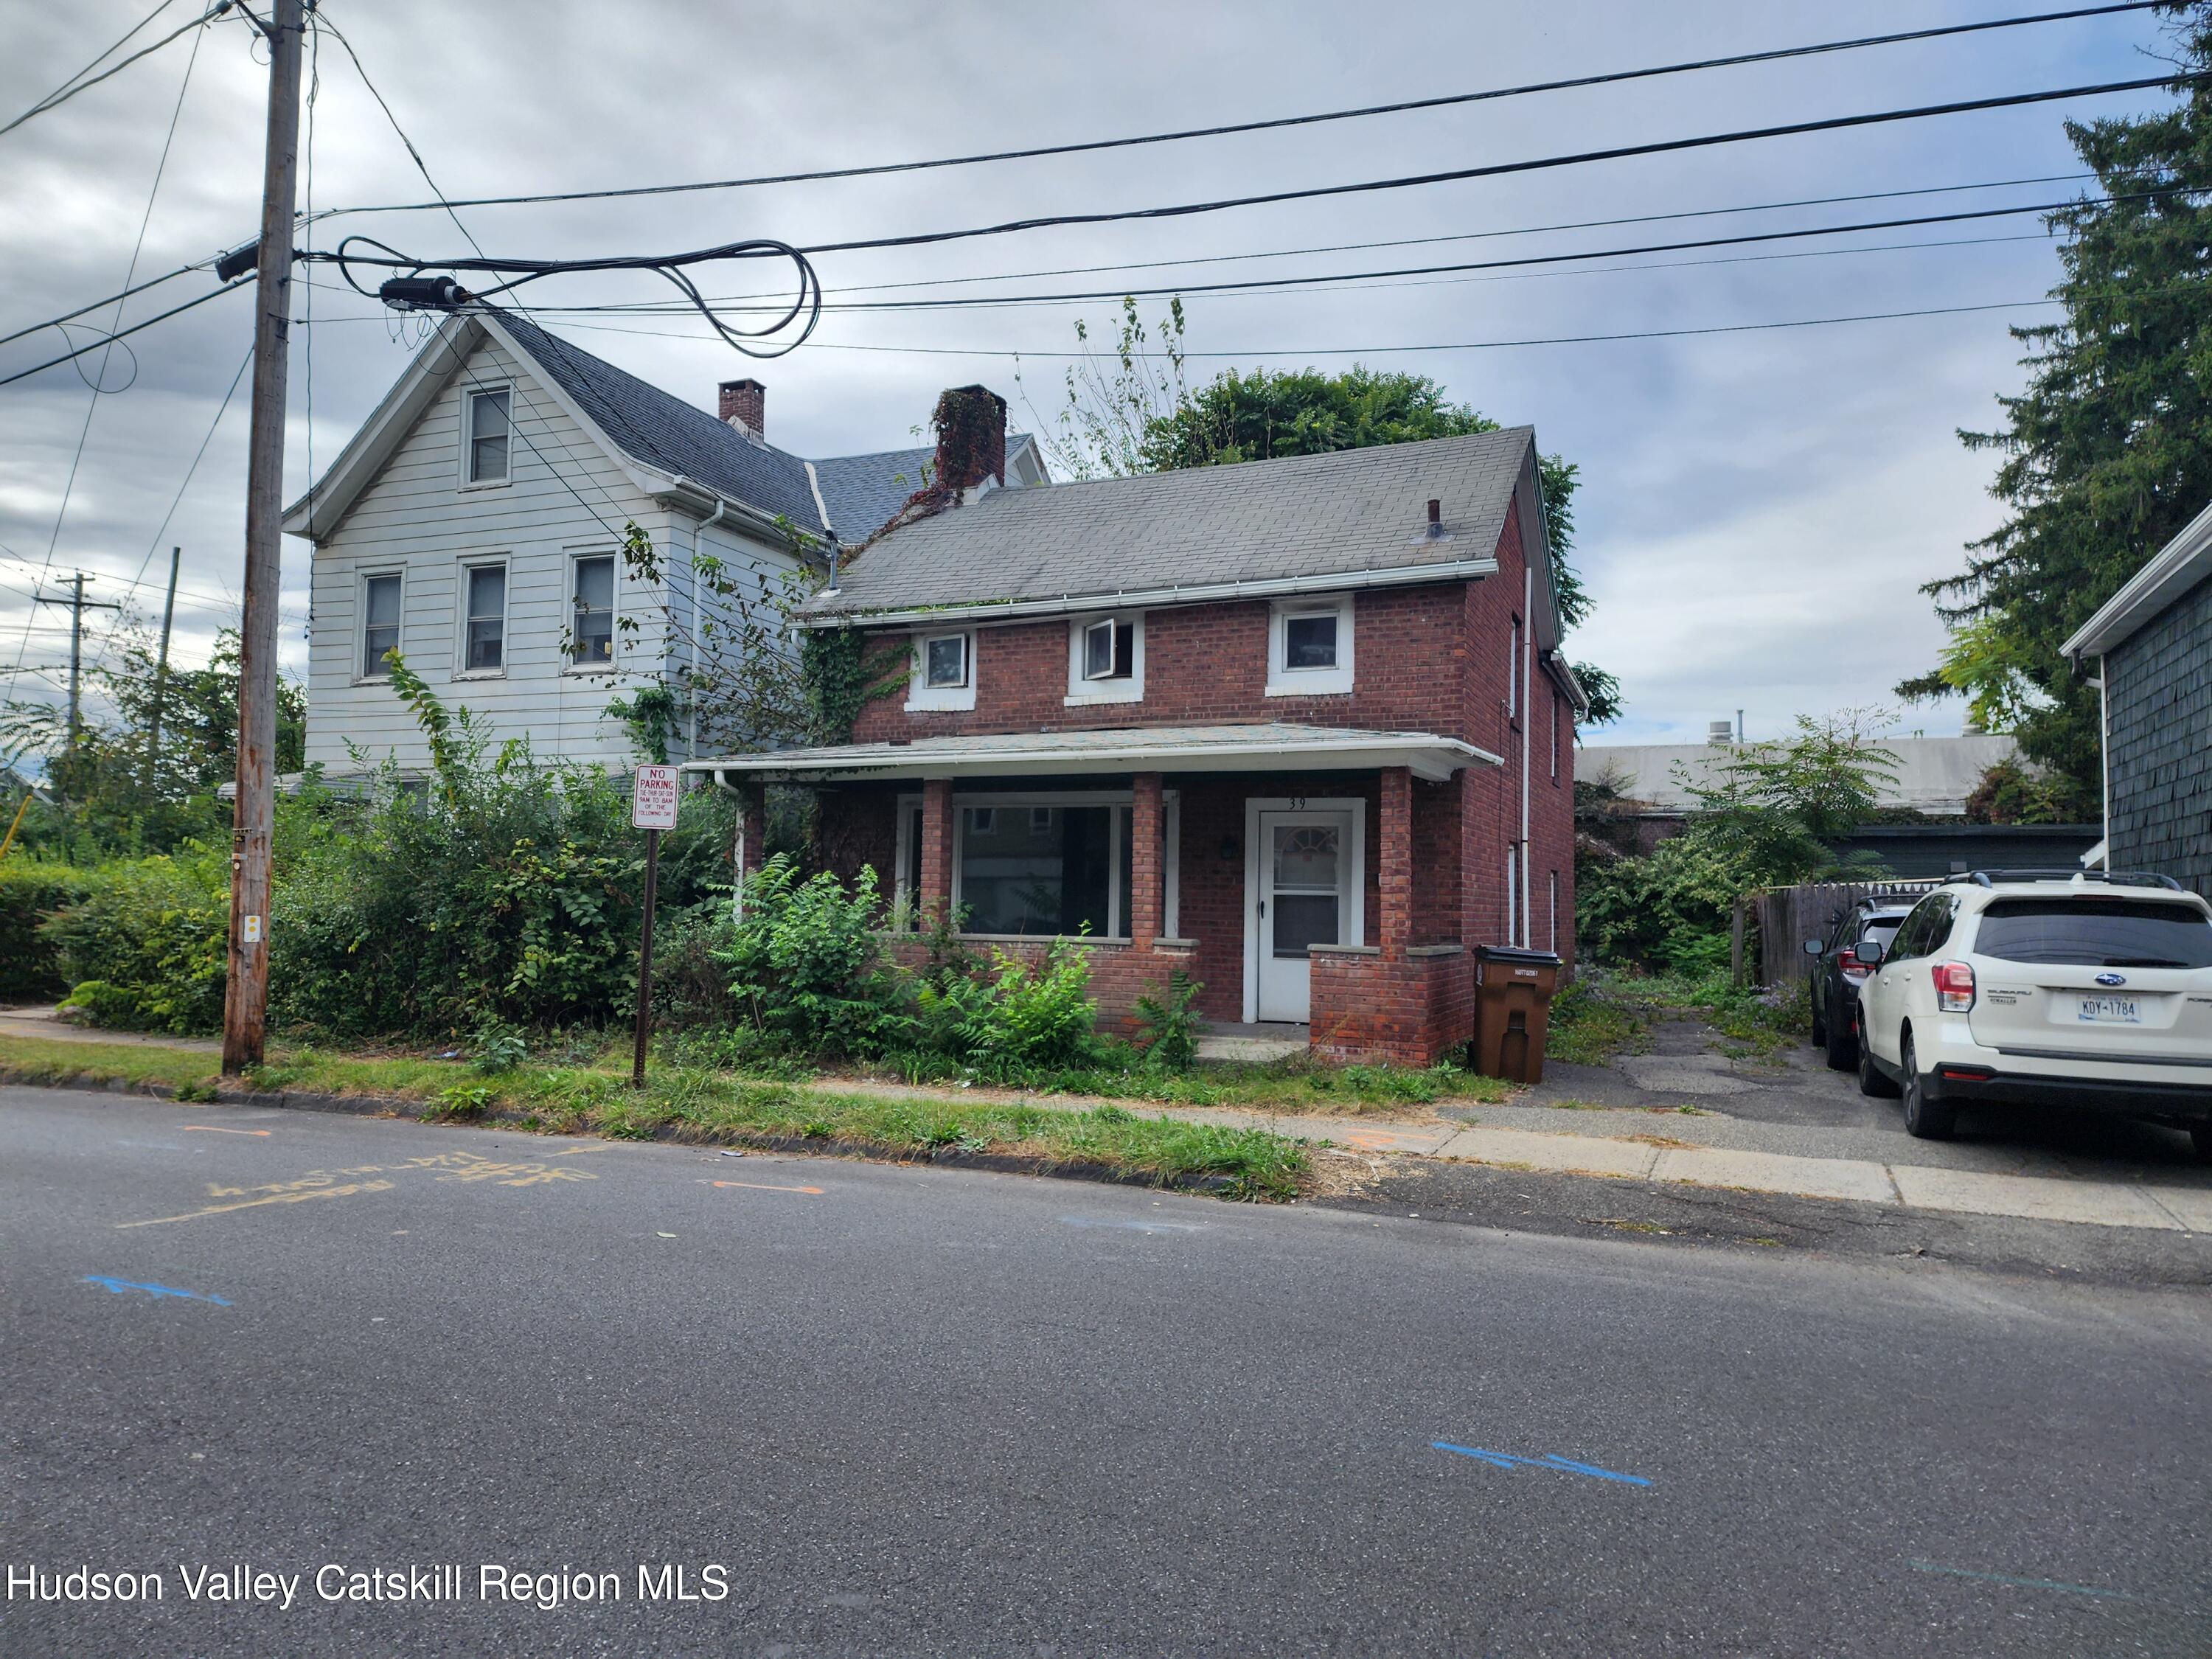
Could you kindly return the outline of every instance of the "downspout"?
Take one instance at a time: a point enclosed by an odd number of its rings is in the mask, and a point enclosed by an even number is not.
[[[1527,947],[1533,939],[1530,895],[1530,793],[1529,775],[1533,715],[1533,670],[1535,633],[1533,605],[1534,564],[1524,558],[1524,623],[1522,644],[1522,662],[1516,666],[1522,689],[1520,714],[1522,720],[1520,854],[1518,861],[1521,891],[1517,896],[1521,911],[1520,941]]]
[[[2102,836],[2105,851],[2103,866],[2108,872],[2114,867],[2111,842],[2112,831],[2109,693],[2109,668],[2106,653],[2100,652],[2097,686],[2100,695],[2100,748]]]

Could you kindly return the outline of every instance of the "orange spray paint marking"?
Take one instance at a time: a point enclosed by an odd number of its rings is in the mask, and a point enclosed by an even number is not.
[[[222,1133],[262,1137],[268,1137],[271,1133],[265,1129],[244,1129],[224,1127],[215,1126],[182,1126],[185,1131]]]
[[[758,1190],[767,1190],[817,1195],[823,1195],[824,1188],[811,1186],[784,1186],[720,1180],[716,1180],[708,1183],[716,1188],[744,1188]]]

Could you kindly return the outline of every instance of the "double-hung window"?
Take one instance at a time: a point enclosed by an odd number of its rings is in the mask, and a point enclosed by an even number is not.
[[[1353,605],[1349,597],[1279,602],[1271,611],[1267,696],[1282,696],[1343,693],[1353,690]]]
[[[387,653],[396,653],[400,646],[403,578],[399,574],[369,575],[363,580],[360,676],[363,678],[388,678],[391,668],[386,659]]]
[[[465,567],[463,672],[496,672],[504,669],[507,569],[503,562]]]
[[[615,623],[615,559],[611,554],[578,557],[572,562],[572,617],[569,629],[572,663],[580,666],[600,666],[612,664]]]
[[[510,480],[511,391],[502,389],[472,392],[467,397],[465,481],[470,484],[504,483]]]

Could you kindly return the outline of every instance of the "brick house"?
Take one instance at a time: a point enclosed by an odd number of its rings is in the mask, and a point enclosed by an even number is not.
[[[1298,1030],[1322,1055],[1428,1063],[1472,1034],[1472,945],[1494,942],[1571,951],[1573,744],[1582,695],[1563,659],[1531,428],[1212,468],[975,493],[997,466],[1004,403],[978,386],[957,392],[983,441],[938,453],[936,483],[801,610],[803,627],[857,629],[896,689],[864,706],[848,744],[701,760],[693,769],[746,794],[752,824],[764,782],[800,783],[820,791],[822,842],[839,867],[872,866],[913,917],[953,908],[975,939],[1036,957],[1057,936],[1082,939],[1105,1022],[1182,968],[1203,986],[1199,1006],[1210,1023]]]

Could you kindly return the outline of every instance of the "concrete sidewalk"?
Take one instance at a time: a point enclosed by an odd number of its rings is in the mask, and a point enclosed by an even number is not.
[[[1629,1133],[1563,1133],[1547,1127],[1501,1127],[1495,1119],[1515,1115],[1554,1120],[1574,1114],[1508,1107],[1463,1109],[1486,1122],[1412,1125],[1333,1117],[1293,1117],[1218,1109],[1147,1107],[1162,1115],[1256,1128],[1365,1154],[1439,1158],[1544,1172],[1676,1182],[1718,1188],[1870,1202],[1906,1208],[2212,1234],[2212,1173],[2155,1181],[1954,1167],[1959,1160],[1906,1163],[1853,1156],[1807,1156],[1741,1146],[1698,1144],[1699,1139],[1753,1138],[1765,1127],[1711,1113],[1644,1117],[1652,1128]],[[1908,1140],[1933,1154],[1979,1151]]]

